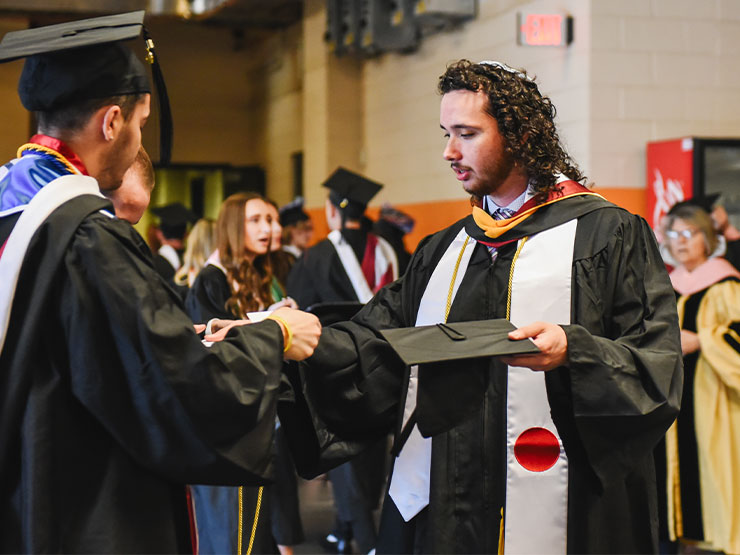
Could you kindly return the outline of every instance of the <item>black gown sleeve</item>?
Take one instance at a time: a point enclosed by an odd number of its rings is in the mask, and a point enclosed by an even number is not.
[[[57,339],[68,349],[69,375],[65,377],[78,401],[133,459],[173,481],[240,485],[263,482],[271,476],[273,432],[283,353],[282,333],[277,322],[267,321],[233,329],[223,342],[204,347],[176,294],[164,285],[151,263],[136,248],[133,229],[126,223],[95,215],[81,224],[63,261],[63,276],[56,290],[60,302],[59,326],[62,331]]]
[[[679,331],[674,294],[652,232],[643,219],[620,211],[615,233],[611,234],[606,247],[600,250],[592,248],[595,242],[601,240],[594,229],[608,229],[604,222],[616,212],[599,211],[579,221],[573,282],[575,323],[564,327],[568,342],[567,377],[562,370],[548,373],[548,393],[554,396],[557,381],[565,378],[569,383],[570,404],[566,415],[555,406],[553,414],[556,425],[572,418],[591,466],[602,480],[628,472],[638,460],[650,453],[678,413],[682,389],[683,371]],[[588,256],[578,256],[583,251],[594,252]],[[551,405],[558,405],[552,397]]]
[[[417,271],[406,273],[403,277],[380,290],[351,321],[338,323],[323,329],[319,344],[313,355],[300,365],[301,382],[294,376],[295,389],[304,393],[297,398],[295,405],[281,409],[280,417],[289,439],[296,466],[302,476],[312,477],[353,457],[396,428],[406,375],[405,367],[400,359],[380,334],[380,330],[413,325],[417,306],[429,273],[428,253],[424,247],[429,239],[424,239],[411,262]]]

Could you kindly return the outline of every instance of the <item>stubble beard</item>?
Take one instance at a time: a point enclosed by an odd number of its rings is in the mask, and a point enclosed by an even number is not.
[[[499,158],[499,160],[489,164],[484,167],[482,172],[474,172],[474,179],[469,182],[463,182],[463,187],[466,192],[480,198],[495,193],[514,171],[515,165],[513,157],[509,154],[505,152]]]

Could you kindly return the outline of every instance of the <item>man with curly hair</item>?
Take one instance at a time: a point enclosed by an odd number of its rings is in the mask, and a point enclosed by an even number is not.
[[[305,373],[307,398],[324,429],[313,449],[327,462],[350,454],[370,437],[396,430],[395,462],[381,520],[377,552],[518,553],[632,553],[657,551],[656,489],[652,450],[677,414],[682,382],[682,364],[674,296],[650,228],[643,219],[611,204],[579,183],[586,181],[561,144],[554,124],[555,108],[526,73],[497,62],[473,63],[463,60],[449,66],[439,80],[441,128],[447,140],[443,156],[473,200],[473,214],[420,242],[404,277],[381,290],[352,321],[326,329]],[[519,329],[508,334],[511,340],[532,339],[540,353],[439,363],[405,369],[379,331],[387,328],[507,318]]]

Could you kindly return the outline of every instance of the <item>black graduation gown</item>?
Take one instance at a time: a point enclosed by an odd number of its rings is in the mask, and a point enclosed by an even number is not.
[[[177,297],[154,270],[150,252],[136,231],[127,223],[97,212],[110,202],[88,194],[61,205],[35,233],[23,263],[13,303],[9,330],[0,358],[0,552],[122,552],[166,553],[191,551],[184,487],[185,483],[263,484],[272,474],[271,448],[282,359],[282,334],[278,325],[270,321],[234,329],[224,341],[205,348]]]
[[[317,303],[326,303],[358,300],[356,293],[332,242],[328,239],[324,239],[306,251],[296,262],[289,273],[286,285],[287,295],[293,298],[301,309],[306,309]],[[364,228],[359,230],[349,229],[342,230],[343,236],[348,241],[359,261],[363,258],[367,236],[367,232]]]
[[[568,340],[568,365],[546,373],[546,383],[552,416],[569,458],[568,552],[601,553],[654,552],[657,548],[655,475],[651,451],[677,414],[682,382],[681,350],[673,292],[652,234],[644,220],[595,197],[575,197],[544,207],[501,239],[529,234],[557,225],[579,213],[572,272],[572,325],[563,326]],[[426,513],[427,525],[418,539],[402,525],[389,534],[381,521],[378,552],[496,552],[505,488],[506,367],[498,360],[476,359],[463,369],[445,364],[420,367],[416,420],[423,435],[433,437],[430,500]],[[377,330],[414,325],[423,292],[438,262],[463,225],[472,234],[480,234],[470,216],[421,242],[404,277],[381,290],[352,321],[324,329],[317,351],[304,365],[305,394],[294,411],[310,408],[318,432],[311,443],[306,426],[295,418],[291,437],[304,459],[296,461],[300,471],[310,475],[357,453],[369,439],[399,428],[409,373]],[[516,246],[515,242],[500,248],[494,265],[484,245],[477,244],[449,314],[448,322],[505,317],[509,273]]]

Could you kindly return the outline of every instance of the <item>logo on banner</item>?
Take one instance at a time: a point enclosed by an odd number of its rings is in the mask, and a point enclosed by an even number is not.
[[[659,169],[654,169],[654,179],[652,183],[652,187],[655,199],[655,205],[653,211],[653,218],[652,220],[657,229],[661,220],[673,205],[685,199],[683,185],[680,180],[668,178],[664,179]]]

